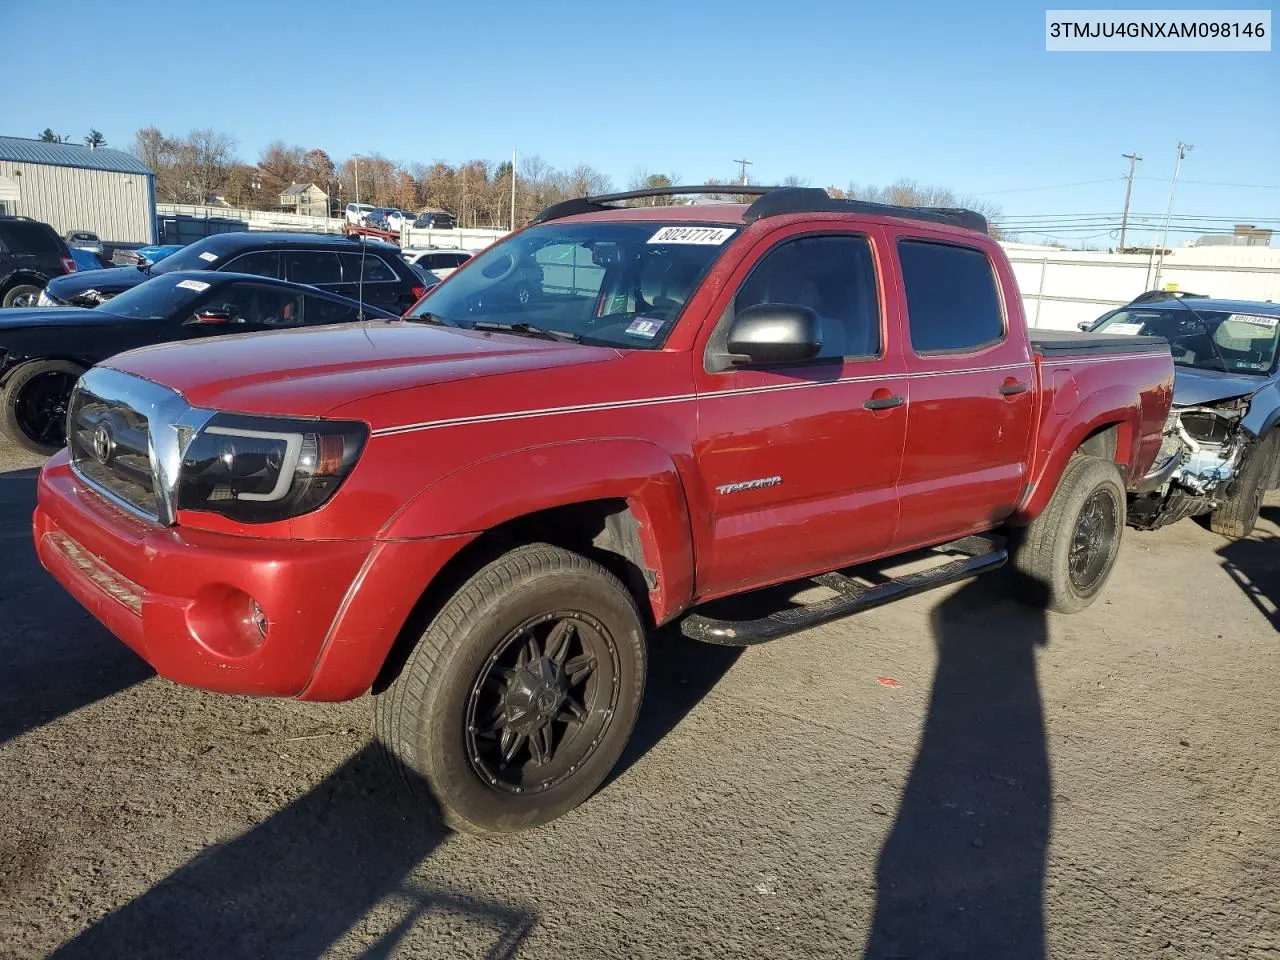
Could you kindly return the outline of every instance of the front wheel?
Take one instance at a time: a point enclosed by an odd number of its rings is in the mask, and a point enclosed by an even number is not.
[[[1231,495],[1221,506],[1210,515],[1209,525],[1214,532],[1233,539],[1243,539],[1251,534],[1259,517],[1263,499],[1270,482],[1278,453],[1278,443],[1280,431],[1273,430],[1261,441],[1257,443],[1233,485]]]
[[[502,834],[540,825],[565,814],[589,797],[617,762],[634,726],[645,684],[646,653],[642,620],[632,595],[612,573],[584,556],[542,543],[514,548],[480,570],[446,603],[424,632],[399,673],[374,701],[375,730],[392,764],[400,768],[412,790],[428,790],[449,825],[475,834]]]
[[[19,367],[11,374],[0,396],[0,430],[14,443],[36,454],[51,455],[66,444],[66,419],[72,391],[84,368],[72,362],[60,360],[49,360],[30,363]]]
[[[1126,520],[1126,493],[1120,471],[1114,463],[1093,456],[1077,456],[1070,461],[1047,507],[1025,530],[1016,532],[1012,564],[1024,600],[1064,614],[1078,612],[1093,603],[1107,581],[1114,566]]]
[[[37,306],[41,290],[41,286],[30,284],[19,284],[8,290],[0,301],[5,308],[24,308]]]

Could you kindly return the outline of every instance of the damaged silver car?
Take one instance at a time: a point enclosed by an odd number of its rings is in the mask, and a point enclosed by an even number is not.
[[[1095,333],[1162,336],[1169,341],[1175,366],[1175,394],[1160,453],[1139,494],[1131,497],[1128,518],[1131,525],[1144,529],[1155,529],[1185,517],[1208,514],[1211,529],[1233,539],[1248,536],[1256,523],[1265,492],[1280,481],[1280,376],[1277,372],[1277,339],[1280,334],[1280,304],[1195,298],[1191,301],[1171,298],[1166,301],[1131,304],[1102,317],[1092,328]]]

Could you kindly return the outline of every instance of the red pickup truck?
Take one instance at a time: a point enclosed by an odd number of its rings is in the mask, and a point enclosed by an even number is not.
[[[416,789],[429,789],[453,826],[500,833],[548,821],[584,801],[613,767],[634,725],[646,678],[646,634],[670,622],[700,641],[750,645],[1011,562],[1029,598],[1063,612],[1087,607],[1108,579],[1126,520],[1126,494],[1163,482],[1149,475],[1170,407],[1173,364],[1164,339],[1053,333],[1029,337],[1011,267],[977,214],[831,200],[822,190],[773,189],[749,204],[616,207],[628,194],[559,203],[452,275],[400,320],[222,338],[131,351],[85,373],[69,412],[69,446],[42,469],[33,532],[42,564],[110,629],[172,681],[230,693],[341,701],[373,690],[376,735]],[[810,576],[829,588],[827,600],[747,620],[716,619],[698,608],[708,601]],[[858,563],[937,546],[940,566],[873,586],[840,572]]]

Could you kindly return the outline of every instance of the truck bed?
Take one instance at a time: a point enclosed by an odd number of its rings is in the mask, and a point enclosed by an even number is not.
[[[1097,334],[1073,331],[1030,329],[1029,334],[1033,352],[1046,357],[1062,355],[1096,355],[1168,352],[1169,347],[1168,341],[1164,337]]]

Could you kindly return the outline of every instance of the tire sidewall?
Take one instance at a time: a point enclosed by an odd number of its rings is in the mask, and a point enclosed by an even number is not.
[[[1074,612],[1089,606],[1106,586],[1115,567],[1126,522],[1126,493],[1119,469],[1111,462],[1091,457],[1077,459],[1069,467],[1064,481],[1063,528],[1055,539],[1052,561],[1053,592],[1057,608],[1065,612]],[[1083,591],[1076,587],[1070,576],[1070,552],[1079,518],[1086,503],[1100,489],[1108,489],[1116,511],[1116,529],[1106,566],[1094,586]]]
[[[452,650],[437,665],[430,679],[428,698],[433,707],[414,734],[425,761],[420,772],[427,776],[443,808],[491,832],[512,832],[553,819],[586,800],[614,766],[632,731],[642,698],[646,671],[646,656],[642,625],[629,595],[621,587],[585,571],[556,571],[521,584],[466,620],[465,636],[455,638]],[[481,668],[501,640],[515,627],[538,614],[560,609],[581,611],[595,617],[612,634],[618,658],[619,689],[614,712],[596,747],[579,770],[564,782],[542,792],[518,795],[498,790],[483,782],[468,758],[464,730],[468,698]],[[423,639],[429,642],[435,623]]]
[[[62,372],[79,378],[84,372],[84,367],[70,361],[49,360],[28,363],[13,371],[0,394],[0,432],[17,445],[31,452],[47,456],[57,452],[61,447],[42,444],[29,437],[18,420],[17,407],[21,392],[37,377],[45,374]]]
[[[37,284],[27,283],[20,283],[6,291],[0,303],[6,308],[14,307],[14,301],[18,296],[33,292],[37,297],[43,288]]]

